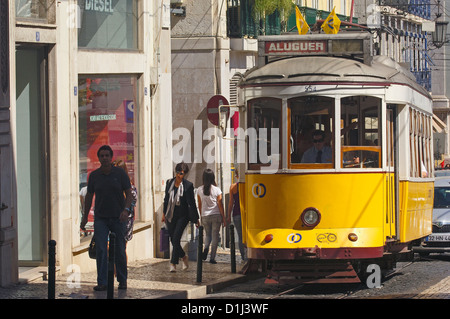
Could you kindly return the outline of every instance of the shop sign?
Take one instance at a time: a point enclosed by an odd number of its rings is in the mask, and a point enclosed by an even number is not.
[[[114,11],[112,3],[113,0],[85,0],[85,8],[83,8],[87,11],[95,11],[100,12],[113,13]]]
[[[90,116],[90,120],[91,122],[98,121],[103,121],[116,120],[116,114],[107,114],[105,115],[94,115]]]

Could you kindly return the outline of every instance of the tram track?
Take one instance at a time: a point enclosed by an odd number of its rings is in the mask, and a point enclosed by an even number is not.
[[[293,292],[302,288],[306,285],[303,284],[296,287],[288,289],[277,294],[276,295],[265,298],[266,299],[276,299],[286,294]]]
[[[388,273],[384,274],[382,277],[382,282],[388,280],[406,268],[414,264],[415,262],[426,259],[422,257],[416,257],[411,261],[404,264],[400,267],[396,268]],[[297,292],[307,286],[306,284],[302,284],[297,286],[284,290],[272,296],[265,298],[266,299],[279,299],[283,298],[283,296]],[[346,290],[345,292],[340,292],[341,295],[335,297],[332,299],[345,299],[350,297],[357,292],[367,288],[363,288],[364,283],[360,283],[363,285],[359,285],[353,289]],[[307,297],[308,293],[303,294]]]
[[[382,280],[383,282],[390,279],[404,269],[410,266],[421,259],[422,258],[414,258],[412,261],[408,262],[405,264],[398,268],[396,268],[388,273],[387,273],[382,276]],[[352,295],[358,291],[362,290],[360,289],[356,290],[352,290],[347,292],[341,296],[335,299],[345,299]]]

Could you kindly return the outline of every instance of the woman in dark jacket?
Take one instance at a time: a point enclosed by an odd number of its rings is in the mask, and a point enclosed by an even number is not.
[[[164,202],[162,222],[165,222],[167,227],[173,248],[170,268],[170,272],[175,272],[180,258],[183,262],[183,270],[188,269],[188,257],[185,253],[180,243],[182,235],[189,221],[198,224],[198,213],[195,201],[193,184],[185,179],[184,176],[189,172],[189,167],[184,163],[178,163],[175,168],[176,176],[170,180],[167,181],[166,186]]]

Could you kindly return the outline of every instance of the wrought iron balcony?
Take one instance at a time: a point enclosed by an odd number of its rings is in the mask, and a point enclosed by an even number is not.
[[[276,11],[265,18],[265,25],[263,21],[256,21],[254,17],[253,10],[254,0],[228,0],[228,10],[227,14],[228,36],[231,38],[245,38],[243,37],[255,38],[261,35],[276,35],[286,31],[295,30],[296,26],[295,13],[294,9],[285,23],[281,21],[279,13]],[[324,19],[330,14],[330,12],[307,7],[300,7],[301,12],[308,24],[308,25],[313,26],[317,20]],[[342,21],[349,21],[349,17],[338,14],[339,19]],[[358,19],[354,17],[352,23],[358,23]]]

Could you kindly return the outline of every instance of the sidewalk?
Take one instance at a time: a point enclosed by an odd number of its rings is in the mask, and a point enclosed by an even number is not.
[[[450,276],[448,276],[435,285],[429,288],[424,291],[413,297],[415,299],[450,299]]]
[[[250,278],[238,273],[242,267],[239,254],[237,257],[236,274],[231,273],[230,257],[229,252],[218,249],[217,264],[211,264],[207,261],[202,262],[202,282],[197,284],[197,261],[189,261],[189,269],[183,271],[180,264],[175,273],[169,273],[169,259],[151,259],[128,263],[128,290],[117,290],[118,282],[114,281],[114,299],[192,299],[201,298],[211,292],[219,290],[227,286],[248,280]],[[74,273],[70,274],[57,275],[55,294],[56,299],[106,299],[107,291],[99,292],[92,291],[96,284],[96,272],[89,273],[81,273],[79,277]],[[5,288],[0,288],[0,299],[47,299],[48,293],[48,282],[41,278],[25,284],[20,284]],[[77,282],[81,283],[79,288],[72,286]]]

